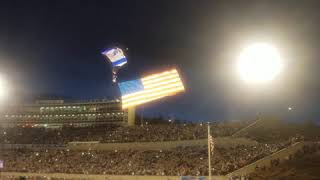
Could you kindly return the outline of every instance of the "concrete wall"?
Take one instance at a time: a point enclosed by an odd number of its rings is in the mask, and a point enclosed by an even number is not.
[[[153,142],[145,142],[123,143],[91,143],[93,144],[87,143],[69,143],[66,147],[72,150],[90,150],[88,149],[95,150],[161,150],[170,149],[178,147],[195,146],[206,146],[207,144],[207,139],[202,139],[201,140],[197,140],[175,141]],[[217,146],[222,147],[234,147],[238,145],[243,145],[252,146],[257,144],[257,142],[255,141],[244,138],[243,138],[242,138],[220,137],[222,138],[215,138]]]
[[[256,168],[265,166],[266,167],[270,167],[271,165],[271,161],[274,160],[279,159],[280,161],[280,162],[284,160],[289,158],[290,155],[294,155],[297,151],[301,150],[305,145],[309,145],[309,143],[301,142],[299,142],[294,144],[271,155],[261,159],[253,163],[243,167],[233,172],[228,174],[227,177],[238,176],[245,176],[249,174],[254,172]]]
[[[73,150],[89,150],[87,149],[96,150],[154,150],[160,150],[170,149],[183,146],[203,146],[207,145],[207,139],[202,139],[198,140],[174,141],[154,142],[145,142],[123,143],[112,143],[82,142],[84,143],[78,142],[79,143],[73,142],[66,145],[41,144],[0,144],[0,150],[20,149],[22,148],[34,150],[49,149],[63,149],[67,148]],[[240,138],[222,137],[220,138],[216,138],[216,142],[217,146],[222,147],[233,147],[239,145],[243,145],[252,146],[257,144],[257,142],[244,138]]]
[[[171,149],[179,147],[194,146],[207,146],[207,139],[202,139],[200,140],[174,141],[154,142],[145,142],[123,143],[103,143],[91,142],[93,143],[87,142],[73,142],[66,145],[41,144],[0,144],[0,150],[20,149],[22,148],[29,149],[37,151],[43,149],[65,149],[67,148],[73,150],[120,150],[162,150]],[[233,147],[240,145],[253,146],[257,144],[257,142],[248,139],[242,138],[220,137],[222,138],[215,138],[217,146],[226,148]]]
[[[6,176],[17,177],[23,176],[26,177],[36,177],[36,176],[56,178],[76,179],[89,180],[181,180],[181,176],[137,176],[117,175],[94,175],[74,174],[53,173],[48,174],[44,173],[25,173],[5,172],[1,172],[0,179],[5,179]],[[226,180],[226,176],[214,176],[213,175],[212,180]],[[206,179],[208,179],[207,176]]]
[[[50,149],[65,149],[66,146],[62,145],[46,144],[0,144],[0,151],[3,150],[20,149],[29,149],[37,151],[37,150]]]

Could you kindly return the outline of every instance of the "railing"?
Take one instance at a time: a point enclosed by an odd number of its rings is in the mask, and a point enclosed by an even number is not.
[[[160,150],[171,149],[179,147],[198,146],[207,146],[207,139],[199,139],[197,140],[193,140],[171,141],[144,142],[135,142],[123,143],[119,142],[115,143],[82,143],[81,141],[77,143],[73,142],[66,144],[57,145],[55,144],[0,144],[0,150],[20,149],[24,148],[26,149],[37,150],[42,148],[51,149],[60,149],[81,150],[89,150],[87,149],[96,150]],[[235,147],[239,145],[253,146],[257,144],[257,142],[249,139],[243,138],[220,137],[215,138],[217,146],[226,148],[231,147]]]
[[[28,180],[28,178],[32,179],[37,177],[40,178],[60,178],[66,180],[82,179],[83,180],[180,180],[183,178],[180,176],[144,176],[116,175],[96,175],[76,174],[55,173],[28,173],[8,172],[0,172],[0,179],[4,179],[7,177],[14,177],[18,178],[20,177],[24,177]],[[212,176],[212,180],[226,180],[226,176]],[[205,177],[206,180],[208,180],[208,177]],[[196,178],[198,177],[194,177],[191,179]]]
[[[33,150],[50,149],[65,149],[66,147],[65,145],[51,144],[0,144],[0,151],[3,150],[21,149],[29,149]]]
[[[68,143],[67,148],[73,150],[89,150],[87,149],[94,150],[160,150],[171,149],[179,147],[198,146],[206,146],[207,144],[207,139],[200,139],[198,140],[189,140],[175,141],[143,142],[121,143],[97,143],[92,145],[79,143],[80,144],[69,144]],[[244,138],[219,137],[217,138],[215,138],[215,139],[217,146],[222,147],[228,148],[229,147],[235,147],[239,145],[253,146],[257,144],[257,142],[255,141]]]

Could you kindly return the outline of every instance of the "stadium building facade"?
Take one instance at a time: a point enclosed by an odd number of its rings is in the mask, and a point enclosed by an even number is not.
[[[0,126],[6,127],[21,126],[38,127],[55,128],[59,128],[65,126],[89,126],[103,124],[115,124],[126,125],[128,122],[128,115],[127,111],[121,109],[121,102],[118,100],[102,100],[75,102],[66,102],[63,100],[39,100],[32,104],[27,104],[13,105],[6,107],[1,110],[0,121]]]

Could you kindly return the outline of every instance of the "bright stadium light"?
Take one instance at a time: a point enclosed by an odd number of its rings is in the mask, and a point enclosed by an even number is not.
[[[8,86],[6,82],[3,77],[0,77],[0,100],[3,100],[5,97],[6,99],[6,97],[8,93]]]
[[[281,58],[276,48],[269,44],[265,43],[257,43],[249,46],[243,50],[239,57],[237,65],[237,69],[241,78],[245,81],[251,83],[263,83],[268,82],[272,80],[282,71],[283,67],[283,63]]]
[[[292,111],[293,109],[293,107],[288,107],[288,111]]]

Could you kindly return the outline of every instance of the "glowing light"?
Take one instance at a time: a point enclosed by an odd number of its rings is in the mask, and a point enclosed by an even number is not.
[[[141,104],[155,100],[160,99],[164,97],[176,94],[176,93],[184,90],[184,88],[182,87],[176,87],[178,88],[173,88],[168,90],[159,92],[160,93],[144,94],[138,97],[133,100],[128,100],[124,99],[122,105],[123,109],[128,108],[128,107]]]
[[[174,70],[165,71],[161,73],[150,75],[146,77],[136,80],[120,83],[120,88],[122,95],[122,108],[124,109],[129,107],[138,105],[142,104],[162,98],[167,96],[171,96],[184,91],[184,86],[182,82],[176,69],[172,69]]]
[[[0,99],[2,100],[7,97],[8,93],[8,86],[6,81],[1,77],[0,78]]]
[[[241,79],[251,83],[262,83],[270,81],[274,79],[278,75],[279,75],[283,68],[283,63],[277,50],[272,46],[268,44],[264,43],[258,43],[250,46],[244,49],[239,58],[237,66],[237,69],[240,75]]]

